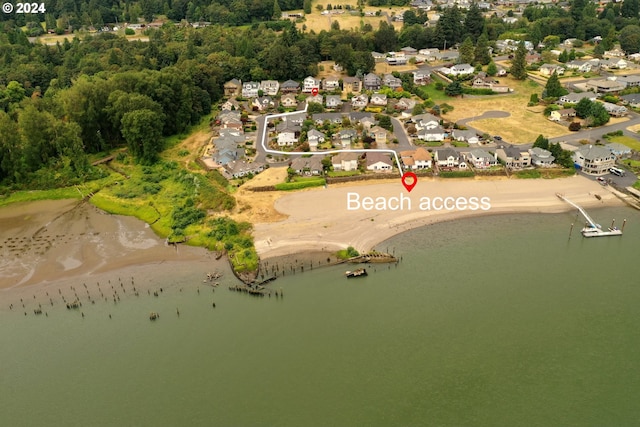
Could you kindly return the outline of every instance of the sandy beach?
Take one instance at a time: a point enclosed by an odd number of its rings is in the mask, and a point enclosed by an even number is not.
[[[574,176],[569,178],[542,180],[493,179],[489,180],[467,179],[421,179],[411,193],[407,193],[399,181],[353,186],[334,186],[284,195],[275,201],[275,209],[288,218],[277,222],[264,222],[255,224],[255,245],[262,260],[304,252],[320,250],[330,252],[352,246],[361,251],[371,250],[374,246],[400,232],[437,222],[488,214],[521,213],[557,213],[574,209],[557,197],[556,193],[562,194],[585,208],[621,205],[621,201],[607,189],[596,182],[581,176]],[[425,198],[434,201],[439,197],[443,199],[447,197],[459,198],[484,197],[490,199],[490,209],[421,210],[419,201]],[[382,210],[348,209],[349,193],[357,193],[361,201],[365,197],[399,198],[402,193],[411,199],[411,209],[405,204],[404,209]],[[358,206],[353,202],[351,208]]]

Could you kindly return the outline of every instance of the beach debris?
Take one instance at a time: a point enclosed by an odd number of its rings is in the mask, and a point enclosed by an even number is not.
[[[151,312],[149,315],[149,319],[152,321],[154,321],[158,319],[159,318],[159,314],[156,312]]]

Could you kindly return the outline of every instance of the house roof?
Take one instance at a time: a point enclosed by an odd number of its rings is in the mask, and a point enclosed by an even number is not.
[[[232,79],[226,83],[225,82],[225,86],[230,85],[241,86],[242,84],[243,83],[239,80],[235,78],[233,79]]]
[[[323,137],[321,138],[326,138],[326,135],[323,133],[314,128],[312,129],[311,129],[307,132],[307,136],[308,138],[312,136],[319,137],[317,138]]]
[[[630,94],[621,96],[620,98],[627,102],[634,104],[636,103],[640,103],[640,93],[635,93],[637,94]]]
[[[451,148],[447,147],[445,148],[441,148],[436,150],[436,158],[440,160],[446,159],[450,157],[457,159],[459,158],[459,154],[454,150]]]
[[[605,147],[614,153],[630,153],[631,149],[625,145],[620,143],[612,142],[613,143],[606,144]]]
[[[299,86],[300,86],[298,82],[292,80],[288,80],[281,84],[282,89],[283,88],[299,88]]]
[[[413,155],[413,159],[419,161],[427,161],[432,159],[432,156],[430,152],[424,148],[420,147],[415,150],[415,151]]]
[[[593,160],[605,158],[609,158],[613,155],[609,149],[602,146],[595,146],[589,145],[591,146],[585,146],[578,149],[577,152],[582,155],[585,159],[589,160]]]
[[[477,148],[475,149],[470,150],[470,154],[475,158],[487,159],[488,158],[492,159],[495,157],[483,149],[479,148]]]
[[[391,160],[389,156],[389,154],[380,152],[368,152],[366,155],[366,162],[367,166],[369,166],[377,163],[380,162],[384,163],[390,166],[393,166],[393,162]]]
[[[306,169],[313,170],[322,170],[323,168],[320,157],[316,155],[317,156],[305,157],[297,157],[293,159],[291,164],[291,168],[295,170],[302,170]]]
[[[342,152],[337,154],[332,157],[332,164],[335,164],[340,163],[344,161],[349,161],[358,160],[359,156],[359,154],[354,152]]]

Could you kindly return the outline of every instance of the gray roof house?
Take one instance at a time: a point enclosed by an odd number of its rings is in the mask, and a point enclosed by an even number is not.
[[[297,157],[292,160],[290,167],[295,170],[298,175],[321,175],[323,171],[323,167],[321,161],[321,156],[315,155],[310,157]]]
[[[543,149],[539,147],[534,147],[529,150],[531,157],[531,162],[534,166],[543,167],[549,167],[553,165],[555,158],[550,151]]]
[[[634,94],[624,95],[620,97],[623,101],[625,103],[633,108],[640,108],[640,93],[638,93]]]
[[[376,74],[372,73],[368,73],[368,74],[364,76],[363,83],[364,89],[367,90],[379,90],[381,86],[382,81],[381,80]]]
[[[615,156],[619,158],[622,157],[627,157],[631,155],[632,150],[628,147],[625,145],[619,143],[611,142],[613,143],[606,144],[605,147],[611,151]]]
[[[523,150],[517,147],[513,146],[508,146],[506,147],[502,146],[496,150],[496,155],[508,168],[515,169],[523,168],[531,166],[531,156],[527,150]]]
[[[493,155],[482,149],[479,148],[470,150],[465,159],[472,164],[476,169],[485,169],[496,165],[497,161],[494,155]]]
[[[451,148],[441,148],[436,150],[435,149],[434,159],[437,165],[441,167],[455,167],[459,166],[460,162],[460,157],[459,153]]]
[[[609,169],[615,165],[615,156],[607,147],[588,145],[580,148],[573,153],[573,157],[574,163],[586,173],[596,175],[602,175],[608,173]]]

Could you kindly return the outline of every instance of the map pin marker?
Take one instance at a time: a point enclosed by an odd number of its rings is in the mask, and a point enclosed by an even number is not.
[[[314,97],[318,95],[319,91],[318,88],[314,88],[316,87],[312,88],[311,92]]]
[[[417,177],[415,173],[411,172],[405,172],[403,175],[401,180],[403,185],[408,192],[411,192],[414,187],[416,186],[417,182]]]

